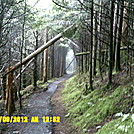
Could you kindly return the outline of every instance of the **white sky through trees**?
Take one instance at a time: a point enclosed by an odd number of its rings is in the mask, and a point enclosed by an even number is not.
[[[35,8],[40,8],[40,9],[49,9],[50,5],[52,4],[52,0],[28,0],[28,4],[30,4],[31,6],[34,6]],[[35,6],[34,5],[35,5]]]

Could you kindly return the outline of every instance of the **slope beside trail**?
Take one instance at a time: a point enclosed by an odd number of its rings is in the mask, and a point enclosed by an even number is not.
[[[5,126],[1,129],[0,133],[3,134],[52,134],[52,123],[46,123],[42,121],[42,117],[46,115],[51,115],[51,106],[50,99],[51,97],[54,93],[57,88],[58,84],[59,84],[64,81],[71,77],[73,75],[69,74],[71,75],[66,75],[63,77],[62,77],[55,81],[50,83],[48,87],[48,90],[44,92],[43,91],[39,92],[36,92],[28,98],[27,102],[24,103],[26,103],[24,108],[21,110],[19,114],[24,116],[28,116],[28,119],[31,119],[31,117],[36,116],[40,117],[39,118],[39,122],[37,123],[30,123],[32,122],[24,123],[16,123],[4,124]]]

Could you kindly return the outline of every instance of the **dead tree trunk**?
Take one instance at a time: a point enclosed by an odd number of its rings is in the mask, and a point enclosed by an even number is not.
[[[8,115],[11,115],[15,110],[14,97],[14,93],[15,89],[13,87],[13,72],[11,72],[7,75],[6,88],[6,108]],[[9,70],[10,72],[10,67]]]
[[[26,63],[31,60],[31,59],[39,54],[47,48],[54,44],[54,43],[62,37],[64,33],[68,31],[74,27],[74,25],[72,25],[66,29],[62,32],[60,33],[49,41],[35,51],[22,60],[22,62],[19,62],[16,64],[14,66],[11,70],[4,74],[3,76],[6,75],[20,67],[22,65]]]

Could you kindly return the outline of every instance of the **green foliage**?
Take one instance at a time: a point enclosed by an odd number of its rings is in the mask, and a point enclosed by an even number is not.
[[[89,128],[93,126],[101,123],[105,120],[107,120],[112,116],[113,116],[117,113],[121,112],[123,113],[127,111],[130,111],[134,98],[132,98],[132,93],[133,87],[130,85],[132,85],[134,81],[124,86],[120,86],[115,89],[113,90],[115,91],[105,91],[101,89],[97,89],[87,95],[84,95],[85,87],[85,82],[89,79],[86,79],[86,75],[79,76],[77,75],[67,81],[65,89],[63,92],[63,95],[67,110],[68,110],[69,115],[68,119],[72,122],[72,125],[78,128],[83,133]]]
[[[77,27],[75,26],[69,30],[67,30],[67,31],[63,33],[63,37],[70,38],[74,35],[75,35],[76,30],[77,32]]]
[[[37,85],[39,88],[43,88],[46,89],[48,85],[48,83],[44,83],[43,81],[39,81],[38,79],[37,84]]]
[[[122,119],[125,117],[121,117],[115,120],[114,120],[107,124],[102,127],[103,128],[99,130],[96,134],[133,134],[134,132],[134,128],[133,130],[134,126],[134,122],[132,120],[132,115],[131,114],[124,120]]]
[[[53,78],[47,81],[50,82],[48,83],[53,82],[59,79],[60,78]]]
[[[40,14],[39,10],[37,14],[36,12],[35,15],[30,15],[29,18],[30,25],[32,28],[32,29],[36,30],[40,30],[45,29],[43,28],[47,25],[46,20],[47,19],[43,16],[39,16],[39,12]]]

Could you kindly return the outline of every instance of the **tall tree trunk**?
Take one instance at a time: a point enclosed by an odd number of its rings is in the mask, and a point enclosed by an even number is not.
[[[26,13],[26,9],[27,3],[26,5],[26,0],[25,0],[24,13],[24,15],[22,27],[22,40],[20,50],[21,55],[20,58],[20,71],[19,69],[20,73],[20,81],[18,93],[19,95],[19,100],[20,110],[22,108],[22,104],[21,95],[20,91],[22,87],[21,84],[22,86],[22,75],[21,71],[22,69],[22,65],[23,51],[24,44],[25,36],[25,25],[26,19],[25,15]]]
[[[111,13],[110,26],[110,39],[109,52],[109,69],[108,76],[109,80],[108,84],[111,84],[112,82],[112,76],[113,62],[113,31],[114,17],[114,1],[116,0],[111,0]]]
[[[60,78],[62,76],[63,72],[62,73],[63,67],[63,57],[61,55],[60,60]]]
[[[98,54],[99,52],[98,57],[98,68],[101,79],[103,80],[102,73],[101,69],[102,70],[101,56],[102,42],[102,34],[101,36],[102,32],[102,16],[103,12],[102,5],[102,1],[100,1],[100,5],[101,5],[100,9],[99,18],[99,27],[98,25],[99,29],[99,34],[98,47]]]
[[[27,80],[26,74],[27,73],[23,72],[23,85],[22,83],[23,88],[26,88],[27,84],[26,86]],[[25,48],[24,57],[28,56],[26,54],[26,46]],[[25,64],[24,67],[25,69]]]
[[[131,2],[130,5],[131,9],[130,10],[130,24],[132,28],[131,27],[130,29],[131,33],[130,31],[130,36],[133,37],[133,32],[134,34],[132,27],[133,29],[134,25],[134,19],[131,18],[134,18],[134,13],[133,2]],[[131,78],[133,77],[132,72],[132,65],[134,62],[134,57],[133,59],[134,55],[134,51],[131,51],[130,54],[130,63],[129,70],[129,74]],[[130,45],[131,47],[134,46],[134,44],[131,40],[130,42]]]
[[[115,54],[116,50],[117,38],[118,38],[117,33],[118,27],[119,13],[119,3],[120,2],[116,1],[117,2],[116,7],[115,17],[114,28],[114,42],[113,55],[113,68],[115,64],[115,58],[116,60]]]
[[[41,61],[40,65],[41,63],[40,70],[40,77],[42,81],[43,79],[43,69],[44,63],[43,65],[44,61],[44,53],[42,53],[41,56]]]
[[[81,73],[84,73],[84,57],[85,56],[81,55]],[[81,48],[81,52],[85,51],[84,50],[84,43],[83,36],[81,36],[81,46],[82,44]]]
[[[54,44],[52,47],[51,60],[51,78],[55,77],[54,76]]]
[[[38,76],[37,71],[38,73],[37,68],[37,56],[35,56],[34,59],[34,64],[33,77],[33,81],[34,91],[36,89],[37,85]],[[39,49],[38,48],[38,34],[39,36],[38,31],[36,31],[35,34],[36,42],[35,46],[35,50]]]
[[[2,38],[3,27],[4,17],[5,16],[4,12],[1,12],[0,15],[0,48],[3,44],[2,45],[2,40],[3,36]],[[1,11],[4,11],[4,7],[5,9],[4,5],[4,1],[1,1]]]
[[[115,66],[116,72],[120,71],[121,70],[120,61],[120,48],[121,44],[122,32],[123,18],[123,14],[124,6],[123,8],[124,4],[124,0],[122,0],[122,3],[120,11],[120,16],[119,29],[118,37],[118,41],[116,49],[116,57]]]
[[[44,61],[43,65],[44,63],[43,70],[43,81],[46,82],[47,82],[47,72],[48,58],[48,49],[44,50]],[[48,41],[48,28],[46,28],[45,31],[45,43],[49,42]]]
[[[6,108],[8,115],[10,115],[15,111],[14,96],[13,80],[13,72],[12,72],[7,75],[6,88]],[[9,69],[10,71],[10,66]]]
[[[97,21],[96,19],[95,21],[95,34],[94,41],[95,39],[94,50],[94,60],[93,64],[94,62],[93,67],[93,74],[95,77],[97,72],[96,71],[96,64],[97,56],[97,52],[98,38],[98,31],[97,33],[98,27],[96,20]],[[96,17],[97,19],[98,12],[96,10]]]
[[[6,77],[5,75],[2,79],[2,99],[5,100],[6,100]]]
[[[92,0],[91,7],[91,37],[90,41],[91,39],[90,46],[90,80],[89,78],[90,82],[90,89],[93,90],[93,83],[92,70],[92,59],[93,51],[92,53],[93,49],[93,9],[94,11],[93,6],[93,0]]]

